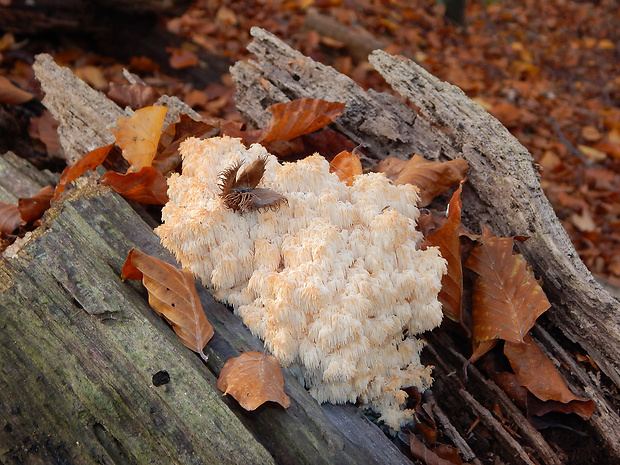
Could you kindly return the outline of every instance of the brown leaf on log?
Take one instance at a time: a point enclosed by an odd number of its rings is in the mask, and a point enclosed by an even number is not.
[[[434,198],[446,191],[449,187],[457,183],[463,179],[469,167],[468,163],[462,159],[457,159],[446,162],[436,162],[430,161],[416,154],[406,164],[399,173],[395,183],[407,183],[415,185],[420,189],[420,200],[417,206],[424,207],[430,204]]]
[[[543,401],[555,401],[565,404],[572,404],[570,411],[581,415],[587,419],[592,413],[594,406],[592,401],[580,397],[572,393],[561,374],[551,360],[545,355],[537,344],[527,335],[524,339],[525,343],[518,343],[506,342],[504,346],[504,353],[509,360],[512,368],[519,383],[539,399]]]
[[[161,173],[165,174],[177,168],[181,161],[179,149],[180,144],[189,137],[210,137],[217,136],[220,131],[219,127],[214,126],[203,121],[197,121],[185,114],[181,114],[179,121],[173,123],[167,128],[165,132],[171,131],[172,135],[169,144],[155,156],[151,165]]]
[[[171,324],[173,329],[183,344],[200,355],[202,359],[206,361],[208,357],[204,354],[203,349],[214,334],[213,328],[206,317],[196,290],[193,276],[190,272],[178,269],[168,264],[135,249],[131,249],[121,272],[123,280],[128,279],[141,279],[149,295],[149,303],[156,312]]]
[[[343,111],[345,103],[331,102],[320,99],[302,98],[287,102],[274,105],[267,108],[272,114],[271,119],[262,130],[244,131],[234,124],[227,124],[222,127],[222,132],[232,137],[241,137],[246,144],[257,143],[270,143],[276,141],[289,141],[296,138],[316,131],[332,123]]]
[[[133,171],[138,171],[145,166],[151,166],[157,150],[167,109],[165,106],[150,106],[138,110],[130,117],[122,117],[117,120],[118,130],[113,130],[117,145],[123,150],[123,157],[129,162],[132,167]]]
[[[17,205],[22,219],[26,224],[34,223],[44,215],[45,211],[49,209],[52,197],[54,194],[54,186],[45,186],[34,196],[29,198],[20,198]]]
[[[242,354],[238,357],[230,359],[226,362],[220,374],[216,387],[226,394],[231,394],[245,410],[251,411],[268,401],[277,402],[285,408],[290,407],[290,399],[284,391],[284,380],[280,366],[275,357],[255,351],[251,351]]]
[[[425,238],[422,246],[437,246],[443,258],[447,260],[448,265],[447,272],[443,277],[441,290],[438,297],[442,305],[443,311],[446,316],[456,322],[461,322],[462,314],[463,277],[459,233],[461,222],[461,196],[463,181],[450,200],[448,208],[448,221],[441,227]]]
[[[25,223],[20,216],[20,212],[16,204],[0,202],[0,234],[11,234],[16,229],[21,226],[25,225]]]
[[[524,258],[519,255],[513,255],[513,239],[494,237],[485,226],[481,245],[473,251],[465,265],[479,275],[474,287],[472,299],[473,335],[476,341],[486,341],[497,338],[516,343],[523,343],[525,336],[534,324],[537,318],[549,308],[550,304]]]
[[[59,183],[57,184],[54,196],[52,200],[58,200],[60,194],[64,191],[67,184],[81,176],[89,170],[93,169],[102,164],[110,152],[114,144],[111,144],[106,146],[97,148],[87,153],[73,164],[67,166],[62,172]]]
[[[330,163],[330,172],[335,172],[338,176],[340,180],[344,182],[350,187],[353,183],[354,176],[360,175],[363,173],[361,161],[356,154],[346,151],[342,151],[334,157],[334,158]]]
[[[107,185],[127,199],[146,204],[159,205],[165,205],[168,201],[166,178],[160,172],[149,166],[145,166],[137,172],[131,172],[124,174],[114,172],[110,172],[103,175],[100,181],[101,184]]]

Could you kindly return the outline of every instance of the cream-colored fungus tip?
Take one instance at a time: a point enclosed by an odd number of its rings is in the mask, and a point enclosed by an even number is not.
[[[156,229],[163,245],[172,251],[183,266],[201,279],[217,299],[230,305],[280,362],[293,372],[319,402],[358,402],[377,411],[385,423],[396,429],[412,419],[412,412],[402,408],[407,395],[402,389],[411,386],[424,390],[432,383],[431,368],[422,365],[418,356],[424,344],[415,335],[438,326],[442,318],[441,305],[437,299],[446,265],[437,248],[419,249],[422,234],[416,230],[418,191],[413,185],[392,185],[383,174],[371,173],[357,176],[350,187],[329,172],[329,163],[318,154],[297,162],[281,164],[258,143],[248,149],[237,139],[221,137],[203,140],[189,139],[182,143],[183,173],[172,175],[168,181],[170,202],[162,209],[163,224]],[[269,189],[285,198],[274,207],[238,210],[227,207],[220,195],[221,173],[241,163],[237,176],[243,175],[243,169],[261,157],[266,159],[263,176],[256,188]],[[234,191],[244,195],[252,191],[248,187]]]

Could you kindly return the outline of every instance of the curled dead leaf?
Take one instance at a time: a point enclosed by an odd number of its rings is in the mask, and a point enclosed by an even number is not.
[[[157,150],[167,109],[165,106],[150,106],[138,110],[130,117],[122,117],[117,120],[118,130],[113,130],[117,145],[123,150],[123,157],[129,162],[132,167],[133,171],[138,171],[145,166],[151,166]]]
[[[121,272],[123,280],[128,279],[142,279],[143,283],[149,294],[149,303],[156,312],[170,323],[173,329],[183,344],[200,355],[202,359],[206,361],[208,357],[204,354],[203,349],[214,334],[213,328],[206,317],[196,290],[193,276],[190,272],[178,269],[154,257],[148,255],[136,249],[131,249]]]
[[[468,163],[463,159],[457,159],[446,162],[436,162],[430,161],[416,154],[406,164],[399,173],[395,183],[408,183],[417,186],[420,190],[420,200],[417,206],[424,207],[430,204],[434,198],[446,191],[449,187],[457,183],[463,179],[469,167]]]
[[[536,343],[527,335],[524,339],[524,343],[505,342],[504,353],[510,362],[511,366],[520,385],[526,388],[539,399],[543,401],[553,400],[566,404],[575,401],[587,402],[587,400],[572,393],[561,374],[551,360],[547,357]]]
[[[164,205],[168,202],[167,187],[167,182],[164,176],[152,167],[146,166],[141,169],[137,172],[133,172],[122,174],[114,172],[110,172],[103,175],[100,181],[102,184],[107,185],[127,199],[146,204],[159,205]]]
[[[459,234],[461,222],[461,210],[462,206],[461,195],[464,180],[459,187],[454,193],[449,203],[448,212],[448,221],[441,227],[425,238],[424,246],[437,246],[439,249],[443,258],[447,260],[448,266],[447,272],[442,279],[442,287],[438,297],[442,305],[443,311],[445,315],[454,321],[461,322],[462,312],[463,276],[461,258],[461,251]]]
[[[267,401],[278,402],[282,407],[286,408],[290,406],[290,398],[284,391],[284,379],[279,363],[275,357],[255,351],[251,351],[242,354],[238,357],[230,359],[226,362],[218,378],[217,387],[226,394],[232,395],[244,409],[250,411],[254,410]]]
[[[78,178],[89,170],[93,169],[102,164],[110,152],[114,144],[111,144],[106,146],[94,149],[72,164],[67,166],[62,172],[59,183],[57,184],[54,196],[52,200],[57,200],[65,188],[68,183]]]
[[[361,161],[356,154],[346,151],[342,151],[334,157],[334,158],[330,163],[330,172],[335,172],[341,181],[345,182],[348,186],[352,186],[354,177],[363,173]]]

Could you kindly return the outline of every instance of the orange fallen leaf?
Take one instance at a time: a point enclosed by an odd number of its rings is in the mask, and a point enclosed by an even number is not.
[[[385,173],[386,177],[392,181],[396,181],[400,173],[403,169],[407,163],[407,160],[403,160],[395,157],[389,157],[383,160],[382,160],[376,164],[373,170],[375,172],[381,172]]]
[[[460,322],[462,315],[463,273],[462,274],[461,251],[459,233],[461,221],[461,210],[462,206],[461,195],[464,180],[459,187],[454,193],[449,203],[448,212],[448,221],[441,227],[425,238],[424,245],[438,246],[443,258],[447,260],[448,264],[448,268],[447,273],[443,276],[441,290],[438,297],[442,305],[444,314],[453,321]]]
[[[0,103],[11,105],[15,105],[24,103],[29,101],[33,99],[35,96],[31,93],[21,89],[13,84],[12,84],[10,80],[3,76],[0,76]]]
[[[60,194],[64,191],[67,184],[81,176],[89,170],[93,169],[102,164],[110,152],[114,144],[111,144],[106,146],[94,149],[72,164],[67,166],[63,171],[61,175],[60,180],[56,188],[54,196],[52,200],[58,200]]]
[[[172,136],[169,145],[155,156],[152,165],[160,173],[165,174],[175,169],[181,162],[179,147],[182,142],[189,137],[200,137],[205,138],[219,135],[220,130],[219,127],[214,126],[203,121],[196,121],[185,114],[181,114],[179,120],[168,127],[165,132],[170,129]]]
[[[41,116],[30,119],[28,130],[29,135],[33,138],[39,139],[45,146],[48,155],[62,157],[64,151],[60,142],[58,131],[59,122],[55,119],[49,110],[45,110]]]
[[[201,305],[195,286],[193,274],[185,270],[180,270],[160,260],[150,256],[136,249],[131,249],[121,272],[123,280],[128,279],[141,279],[149,295],[149,303],[154,310],[171,324],[174,331],[185,346],[198,353],[202,359],[206,361],[208,357],[202,351],[214,333],[213,328],[207,319]]]
[[[114,172],[110,172],[103,175],[100,181],[102,184],[107,185],[127,199],[146,204],[159,205],[164,205],[168,202],[167,189],[167,182],[164,176],[152,167],[146,166],[137,172],[133,172],[122,174]]]
[[[485,225],[482,237],[482,244],[473,251],[466,262],[466,266],[478,274],[472,297],[473,337],[478,342],[497,338],[512,342],[524,342],[524,337],[531,328],[538,317],[551,306],[542,289],[536,281],[531,270],[523,257],[519,255],[513,255],[513,239],[494,237]]]
[[[231,394],[245,410],[251,411],[268,401],[277,402],[285,408],[290,407],[290,398],[284,391],[284,381],[282,372],[279,364],[275,357],[255,351],[251,351],[242,354],[238,357],[230,359],[226,362],[218,378],[217,387],[226,394]]]
[[[261,138],[260,142],[268,142],[276,140],[290,140],[303,135],[308,134],[332,123],[342,112],[346,103],[330,102],[320,99],[303,98],[270,106],[268,110],[272,113],[272,117],[266,127],[262,130],[264,135]]]
[[[122,117],[117,120],[118,130],[113,130],[117,145],[123,150],[123,156],[130,164],[134,171],[138,171],[145,166],[151,166],[157,150],[167,109],[165,106],[150,106],[138,110],[130,117]]]
[[[446,162],[436,162],[430,161],[418,155],[413,155],[397,176],[396,183],[407,183],[415,185],[420,189],[420,200],[417,206],[424,207],[430,204],[434,198],[446,191],[449,187],[457,183],[463,179],[469,167],[467,162],[462,159],[457,159]]]
[[[524,338],[524,343],[518,343],[506,342],[504,346],[504,353],[508,359],[520,385],[526,388],[539,399],[544,401],[551,400],[558,401],[565,404],[574,401],[588,401],[571,392],[564,379],[551,360],[545,355],[537,344],[527,334]]]
[[[20,216],[20,212],[16,204],[13,204],[4,202],[0,202],[0,233],[5,234],[10,234],[17,228],[21,226],[25,225],[25,223]]]
[[[330,172],[335,172],[341,181],[345,182],[348,186],[352,186],[354,176],[360,175],[363,173],[361,161],[358,156],[353,153],[346,151],[341,151],[330,163]]]
[[[20,198],[18,201],[18,207],[22,220],[26,223],[33,223],[42,217],[45,211],[49,209],[51,200],[54,193],[54,186],[45,186],[34,196],[29,198]]]
[[[199,63],[199,59],[196,54],[188,50],[180,48],[170,48],[172,47],[166,49],[167,52],[170,53],[169,62],[170,67],[174,69],[182,69],[195,66]]]

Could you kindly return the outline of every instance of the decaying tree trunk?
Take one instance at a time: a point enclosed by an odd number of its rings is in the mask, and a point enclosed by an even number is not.
[[[285,371],[285,390],[291,398],[291,406],[286,410],[275,404],[268,404],[248,413],[215,388],[216,378],[227,359],[249,350],[264,350],[262,345],[229,309],[213,300],[204,287],[197,285],[202,304],[216,333],[207,348],[209,359],[207,364],[182,345],[174,333],[149,307],[145,291],[139,283],[121,282],[120,272],[128,251],[133,247],[174,264],[174,259],[160,244],[152,229],[122,198],[92,180],[47,212],[44,224],[9,258],[0,256],[0,365],[4,373],[0,380],[0,415],[4,422],[0,431],[0,463],[209,464],[213,463],[352,464],[411,464],[378,428],[350,406],[336,406],[324,411],[291,374]],[[108,142],[100,130],[124,113],[114,108],[103,94],[86,88],[73,74],[55,65],[49,56],[38,57],[35,70],[46,93],[44,103],[61,123],[65,151],[88,150],[81,138],[93,136],[95,145]],[[9,154],[0,158],[0,197],[7,202],[36,193],[42,185],[57,182],[51,174],[35,172],[25,161]],[[161,100],[173,113],[192,111],[172,97]],[[160,385],[159,379],[165,379],[167,374],[170,382]]]
[[[0,462],[140,464],[259,463],[410,464],[381,431],[351,406],[318,405],[285,369],[285,389],[293,402],[288,410],[272,403],[248,413],[215,388],[215,380],[226,359],[248,350],[262,350],[262,345],[230,310],[213,300],[203,286],[197,285],[201,301],[216,334],[206,347],[210,358],[207,365],[182,345],[169,327],[149,308],[145,291],[139,283],[121,283],[119,270],[132,246],[171,263],[173,259],[134,208],[114,193],[90,181],[48,212],[43,224],[11,258],[0,257],[0,414],[4,422],[0,431]],[[413,152],[435,159],[465,158],[470,162],[469,189],[463,197],[466,214],[489,223],[497,233],[530,235],[522,250],[545,282],[559,328],[581,344],[618,386],[617,302],[600,291],[578,259],[540,189],[528,153],[498,123],[472,104],[461,92],[439,82],[412,63],[375,52],[371,60],[393,85],[420,107],[420,115],[392,96],[362,90],[346,77],[299,54],[265,31],[253,29],[255,62],[237,64],[233,69],[240,110],[261,127],[268,121],[267,105],[300,97],[314,97],[348,103],[336,127],[378,159],[390,156],[409,157]],[[433,411],[441,432],[457,446],[470,464],[491,460],[512,464],[563,464],[557,450],[537,431],[499,388],[472,366],[466,383],[459,374],[465,360],[448,334],[431,332],[425,361],[435,365],[435,384],[423,400]],[[46,56],[40,56],[34,69],[46,94],[44,103],[61,123],[62,145],[71,158],[110,141],[104,129],[124,113]],[[620,419],[601,386],[578,366],[563,346],[539,325],[532,333],[547,352],[568,367],[571,387],[596,401],[596,412],[587,425],[609,457],[620,457]],[[0,201],[34,194],[40,185],[56,182],[51,174],[34,172],[12,155],[0,156]],[[514,437],[491,411],[495,403],[514,424]],[[173,98],[163,103],[174,113],[191,111]],[[479,419],[485,431],[466,432]],[[156,376],[165,379],[164,371],[169,375],[169,382],[160,386]],[[593,313],[597,301],[603,309],[599,316]]]
[[[263,126],[269,118],[267,106],[296,98],[311,97],[347,103],[344,112],[336,121],[337,128],[378,160],[391,156],[407,158],[416,153],[433,160],[466,159],[470,166],[463,196],[464,218],[478,228],[481,222],[490,225],[496,234],[505,236],[520,235],[530,237],[519,248],[543,282],[545,291],[553,305],[548,317],[571,340],[582,346],[616,387],[620,387],[620,303],[597,283],[581,261],[543,192],[530,154],[500,123],[456,87],[440,81],[410,60],[393,56],[377,49],[368,59],[393,87],[420,109],[416,112],[390,95],[363,90],[347,77],[302,55],[262,29],[252,28],[254,40],[247,48],[257,56],[256,60],[237,63],[231,71],[237,90],[236,97],[240,111],[258,126]],[[620,418],[597,380],[593,380],[574,363],[571,367],[578,382],[572,384],[579,393],[583,388],[598,406],[590,423],[613,453],[620,458]],[[557,342],[549,351],[561,360],[572,359]],[[548,347],[554,340],[540,327],[533,334]],[[542,445],[534,448],[541,454],[551,453],[546,463],[557,463],[559,459]],[[475,412],[477,407],[465,397],[457,396]],[[447,374],[459,367],[458,363],[446,363]]]

